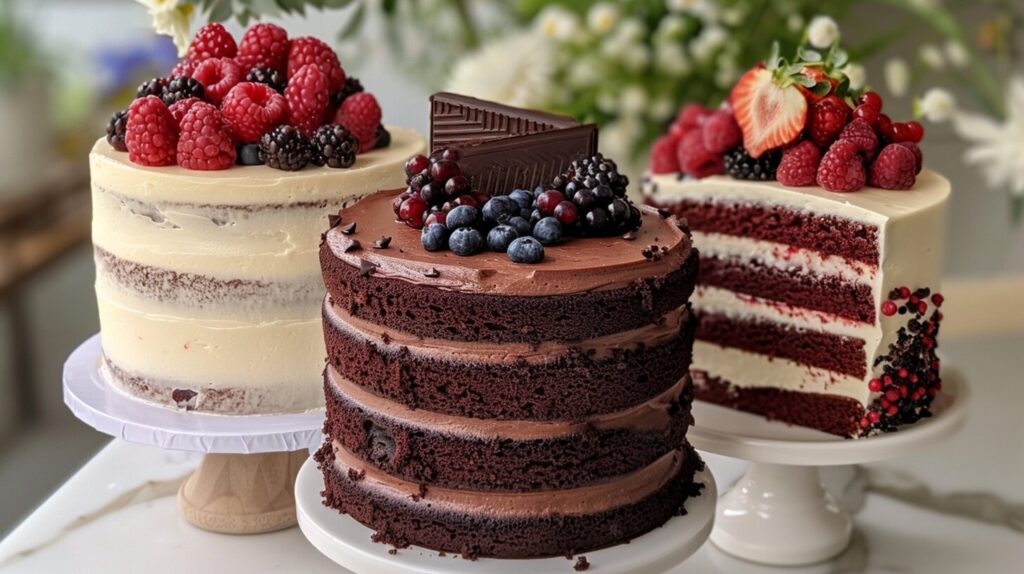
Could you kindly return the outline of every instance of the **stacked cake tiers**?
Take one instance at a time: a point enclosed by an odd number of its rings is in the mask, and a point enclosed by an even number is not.
[[[577,180],[583,189],[590,165],[622,190],[627,181],[603,158],[569,160],[587,152],[568,142],[551,157],[566,173],[549,187],[493,195],[474,207],[481,220],[462,226],[460,206],[472,206],[472,191],[396,224],[395,209],[414,197],[420,157],[409,162],[410,188],[376,194],[342,210],[321,246],[321,263],[328,292],[323,311],[328,358],[325,380],[328,440],[317,455],[325,478],[325,502],[375,530],[377,540],[399,546],[416,545],[473,556],[528,557],[563,555],[625,542],[658,526],[682,511],[686,499],[698,492],[692,477],[703,464],[686,442],[692,388],[687,372],[695,324],[688,307],[698,263],[687,230],[649,208],[628,207],[621,224],[600,235],[594,225],[571,220],[541,224],[554,207],[541,198],[545,192],[568,196]],[[461,241],[486,230],[488,251],[467,252]],[[539,202],[535,221],[519,235],[514,221]],[[527,264],[516,251],[542,241],[541,256]],[[449,162],[458,168],[458,152],[438,150],[431,165]],[[511,245],[491,240],[504,225],[518,235]],[[538,134],[509,136],[527,151]],[[506,164],[530,167],[525,155],[505,158]],[[435,248],[433,233],[448,235],[448,247]],[[546,226],[557,228],[565,237],[551,242]],[[513,213],[499,213],[506,200],[515,202]],[[573,212],[582,220],[594,205]]]

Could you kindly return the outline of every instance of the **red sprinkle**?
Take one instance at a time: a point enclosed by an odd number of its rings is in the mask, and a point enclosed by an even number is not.
[[[937,293],[936,293],[931,296],[931,300],[933,304],[939,307],[941,306],[944,300],[944,298],[941,294]]]
[[[924,301],[920,301],[918,304],[918,309],[919,313],[924,314],[927,310],[928,306],[927,305]]]
[[[904,286],[899,288],[900,296],[901,298],[906,299],[910,297],[911,293],[908,287]]]

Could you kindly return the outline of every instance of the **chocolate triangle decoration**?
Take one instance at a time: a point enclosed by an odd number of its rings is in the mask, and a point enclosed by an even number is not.
[[[450,147],[461,151],[460,168],[471,180],[475,190],[493,195],[507,194],[516,189],[529,189],[550,183],[555,176],[565,171],[572,160],[593,155],[597,152],[597,127],[593,124],[581,125],[570,117],[517,108],[460,95],[442,92],[431,96],[431,151],[436,152]]]

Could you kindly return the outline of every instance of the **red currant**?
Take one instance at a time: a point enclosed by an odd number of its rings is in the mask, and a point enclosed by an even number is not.
[[[910,141],[910,129],[906,123],[896,122],[891,125],[890,138],[892,142],[899,142]]]
[[[873,128],[877,126],[880,113],[878,109],[863,104],[859,104],[854,111],[854,116],[863,120]]]
[[[882,99],[876,92],[870,91],[861,95],[858,99],[858,104],[867,106],[872,108],[879,112],[881,112],[883,105]]]
[[[919,143],[923,139],[924,133],[924,128],[919,122],[915,121],[911,121],[906,123],[907,127],[909,131],[909,141],[916,143]]]
[[[429,168],[430,163],[428,158],[423,155],[415,155],[408,159],[405,165],[405,171],[407,176],[411,177]]]
[[[892,123],[892,122],[888,115],[884,114],[880,114],[878,117],[878,123],[877,130],[879,134],[883,136],[888,138]]]
[[[444,186],[444,189],[447,197],[452,198],[460,196],[470,191],[470,182],[465,176],[460,174],[453,177],[447,180]]]
[[[456,162],[461,159],[461,153],[455,149],[448,148],[443,151],[441,155],[441,159]]]
[[[399,214],[400,207],[405,200],[412,196],[412,192],[407,191],[397,196],[393,199],[392,204],[393,210],[396,216]]]
[[[423,216],[428,207],[425,201],[419,197],[411,197],[402,202],[398,214],[401,220],[405,222],[410,227],[417,229],[421,229],[424,223]]]
[[[442,210],[437,210],[439,211],[434,211],[429,214],[424,221],[424,228],[434,223],[445,224],[447,212]]]
[[[557,205],[565,200],[565,196],[557,190],[550,189],[542,193],[541,193],[537,200],[537,207],[543,215],[551,215]]]
[[[481,205],[473,195],[461,195],[453,200],[451,203],[452,207],[466,205],[474,207],[481,207]]]
[[[564,225],[568,226],[573,224],[576,222],[578,215],[576,205],[569,201],[562,201],[556,205],[553,211],[553,216]]]
[[[431,176],[435,182],[442,183],[458,175],[461,175],[461,171],[458,165],[452,161],[442,159],[433,164],[430,169]]]

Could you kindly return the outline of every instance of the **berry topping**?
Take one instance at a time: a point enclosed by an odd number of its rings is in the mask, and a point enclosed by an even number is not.
[[[289,49],[287,59],[287,76],[289,80],[296,75],[301,68],[309,63],[318,66],[327,79],[330,94],[341,89],[345,82],[345,74],[334,51],[324,42],[316,38],[307,36],[293,39],[289,43]]]
[[[674,173],[680,171],[678,159],[676,153],[677,145],[677,140],[670,135],[665,135],[660,137],[654,142],[651,153],[650,166],[650,171],[654,174]]]
[[[244,143],[257,143],[266,132],[286,121],[287,111],[287,104],[284,97],[266,84],[250,82],[242,82],[233,87],[228,93],[221,104],[221,110],[228,128],[235,138]]]
[[[480,252],[484,246],[484,240],[482,235],[477,229],[470,227],[461,227],[451,232],[448,241],[449,248],[455,255],[462,256],[470,256]]]
[[[210,102],[219,105],[230,90],[243,79],[243,69],[231,58],[210,58],[199,64],[193,73],[192,77],[203,85],[206,99]]]
[[[509,246],[514,240],[520,236],[519,232],[513,227],[507,224],[502,224],[494,227],[489,231],[486,238],[487,248],[491,251],[499,253],[503,253],[507,252]]]
[[[524,237],[529,236],[532,232],[532,226],[528,219],[520,216],[510,218],[507,224],[514,228],[520,237]]]
[[[279,93],[283,93],[287,83],[286,76],[282,73],[265,66],[258,66],[253,68],[246,74],[245,81],[248,82],[264,84],[270,87]]]
[[[301,169],[309,163],[311,156],[311,150],[309,142],[299,131],[296,127],[288,125],[282,125],[263,135],[260,141],[260,155],[266,165],[278,169],[289,171],[296,171]]]
[[[127,126],[128,110],[121,110],[114,113],[109,120],[106,132],[106,139],[111,146],[115,149],[122,152],[128,151],[125,141],[125,135]]]
[[[881,310],[882,314],[886,316],[892,316],[896,314],[897,310],[897,306],[892,300],[888,300],[882,303]]]
[[[855,119],[845,126],[839,136],[840,141],[852,143],[863,156],[869,158],[873,157],[879,146],[879,141],[877,136],[874,131],[867,122],[862,119]]]
[[[556,245],[561,241],[563,232],[561,223],[555,217],[544,217],[534,225],[532,233],[535,238],[544,246]]]
[[[829,95],[811,105],[807,121],[807,132],[810,137],[819,147],[827,147],[836,139],[847,124],[851,114],[851,109],[842,99],[834,95]]]
[[[136,91],[136,98],[143,98],[150,95],[160,97],[162,97],[170,78],[154,78],[140,84]]]
[[[430,173],[432,180],[436,183],[441,183],[446,182],[458,176],[462,175],[458,163],[454,161],[442,159],[433,163],[430,168]]]
[[[289,80],[288,86],[284,89],[284,95],[288,105],[288,121],[299,129],[303,135],[310,136],[323,122],[328,106],[328,91],[327,80],[320,68],[313,64],[307,64],[298,70]],[[342,121],[333,122],[345,125]],[[356,132],[346,125],[351,131]]]
[[[742,143],[742,134],[739,127],[731,112],[724,110],[717,110],[707,117],[701,128],[704,147],[712,153],[720,154]]]
[[[780,159],[780,154],[776,149],[756,159],[752,158],[743,146],[737,146],[724,155],[723,160],[724,171],[736,179],[746,180],[765,181],[775,179],[777,169]]]
[[[421,154],[410,157],[405,164],[405,172],[407,177],[411,177],[430,168],[429,158]]]
[[[398,217],[410,227],[417,229],[421,229],[424,224],[424,216],[428,207],[427,203],[419,196],[411,196],[403,200],[399,206]]]
[[[363,92],[364,88],[361,82],[356,77],[347,76],[340,90],[336,91],[331,94],[331,106],[336,109],[350,96],[357,93]]]
[[[263,165],[263,161],[260,156],[260,148],[259,144],[243,144],[237,147],[237,163],[240,165]]]
[[[165,104],[169,106],[181,100],[192,98],[204,99],[205,93],[203,85],[193,78],[182,76],[177,76],[171,78],[166,85],[161,95],[161,97]]]
[[[268,67],[282,73],[286,73],[289,47],[287,32],[282,28],[273,24],[258,23],[252,26],[245,32],[238,46],[237,61],[246,71],[258,66]]]
[[[542,214],[547,215],[553,214],[555,207],[560,203],[566,200],[565,196],[557,190],[550,189],[543,192],[537,197],[536,206]]]
[[[485,222],[492,223],[502,223],[519,214],[521,210],[514,200],[507,196],[496,196],[489,199],[482,207],[482,215]]]
[[[724,173],[723,159],[721,155],[712,152],[705,147],[701,130],[690,130],[681,139],[677,148],[677,158],[681,171],[693,177],[701,178]]]
[[[881,112],[883,108],[883,102],[881,97],[875,92],[869,91],[862,94],[857,100],[857,104],[872,108],[879,112]]]
[[[869,172],[869,181],[872,186],[892,190],[903,190],[912,188],[916,179],[916,156],[908,146],[894,143],[889,145],[882,149],[875,161],[871,164]]]
[[[777,180],[783,185],[798,187],[815,185],[817,171],[821,160],[821,151],[812,141],[804,141],[782,152],[781,160],[775,174]]]
[[[922,168],[923,160],[923,156],[921,151],[919,147],[915,143],[911,142],[898,142],[898,145],[905,147],[911,151],[915,156],[916,161],[915,170],[915,174],[920,173]]]
[[[804,129],[807,117],[807,101],[793,83],[787,83],[785,78],[779,79],[772,70],[758,67],[749,71],[741,78],[732,91],[731,100],[736,120],[742,130],[744,145],[751,157],[757,158],[770,149],[779,147],[794,141]]]
[[[865,104],[859,104],[854,110],[853,114],[855,118],[861,119],[873,128],[877,126],[880,113],[878,109]]]
[[[430,223],[421,231],[421,245],[428,251],[434,252],[444,250],[447,246],[449,232],[445,225],[438,223]]]
[[[185,115],[192,106],[194,104],[202,101],[197,98],[189,98],[175,102],[169,106],[169,110],[176,122],[180,125]]]
[[[544,258],[544,247],[538,240],[532,237],[527,236],[525,237],[520,237],[512,241],[508,248],[507,252],[509,257],[512,262],[530,264],[540,263]]]
[[[682,130],[687,130],[700,127],[712,112],[708,109],[696,103],[690,103],[683,106],[677,115],[675,124]]]
[[[234,58],[237,53],[237,46],[233,36],[219,23],[210,23],[199,29],[188,48],[185,58],[186,61],[196,64],[212,58]]]
[[[127,126],[124,138],[130,161],[137,164],[148,166],[159,166],[174,165],[178,138],[178,126],[166,105],[159,97],[150,95],[136,100],[129,107]]]
[[[838,192],[851,192],[861,189],[867,180],[862,157],[858,154],[860,150],[856,143],[840,139],[831,146],[822,159],[818,170],[816,179],[819,186],[829,191]]]
[[[460,205],[449,211],[446,220],[446,225],[449,229],[453,230],[464,227],[474,227],[480,223],[482,217],[479,209],[473,206],[465,205]]]
[[[618,235],[638,229],[642,222],[639,210],[632,206],[626,195],[629,180],[627,176],[620,174],[615,162],[598,154],[592,157],[573,161],[566,172],[556,177],[550,187],[561,194],[562,198],[552,195],[544,203],[544,208],[550,207],[552,215],[564,199],[570,201],[576,206],[576,219],[572,226],[563,229],[564,234],[605,236]],[[540,198],[549,191],[540,187],[534,202],[526,210],[536,210],[539,219],[548,214],[543,212]],[[611,208],[615,200],[620,200],[619,207]],[[694,131],[697,137],[700,132]]]
[[[178,165],[193,170],[215,170],[226,169],[236,162],[236,148],[224,125],[221,113],[215,106],[204,102],[195,102],[186,112],[180,124],[180,136],[177,144],[176,157]]]
[[[391,143],[391,135],[390,133],[383,124],[379,124],[376,131],[374,149],[381,149],[389,147]]]
[[[320,166],[327,166],[333,168],[349,168],[355,163],[359,143],[347,128],[336,124],[327,124],[317,129],[312,138],[312,154],[311,159],[314,164]]]
[[[361,145],[360,153],[373,150],[377,128],[381,120],[381,110],[374,96],[365,92],[361,92],[348,97],[343,101],[334,118],[335,122],[345,126],[357,137]]]
[[[578,219],[578,211],[576,205],[569,201],[561,201],[554,209],[553,214],[556,219],[565,226],[570,226],[576,223]]]

